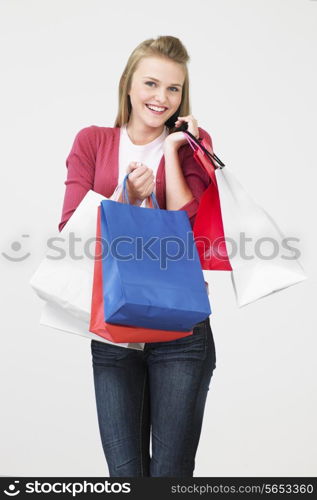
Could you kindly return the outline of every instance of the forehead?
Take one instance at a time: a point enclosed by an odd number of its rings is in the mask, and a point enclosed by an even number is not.
[[[146,57],[141,59],[135,72],[135,74],[139,77],[151,76],[163,82],[170,83],[178,83],[183,84],[185,76],[183,68],[180,64],[166,58],[156,57]]]

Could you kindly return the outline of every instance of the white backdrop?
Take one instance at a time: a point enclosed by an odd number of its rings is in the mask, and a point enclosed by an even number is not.
[[[210,285],[212,313],[211,322],[216,346],[217,362],[208,394],[201,438],[196,459],[195,476],[317,476],[316,396],[316,264],[316,87],[317,0],[203,0],[175,2],[161,0],[153,4],[143,0],[112,2],[105,0],[0,0],[2,66],[1,87],[1,252],[1,338],[0,361],[1,380],[0,475],[41,476],[108,476],[98,429],[89,341],[81,337],[61,333],[38,325],[42,303],[29,286],[29,280],[44,254],[46,239],[56,233],[63,202],[66,174],[65,161],[76,133],[88,125],[113,126],[117,110],[117,91],[119,79],[131,51],[144,39],[161,35],[180,37],[189,52],[192,113],[213,138],[215,152],[231,168],[254,199],[269,212],[287,235],[300,238],[301,262],[308,276],[306,281],[240,309],[236,305],[229,272],[205,272]],[[13,262],[7,258],[28,255],[23,261]]]

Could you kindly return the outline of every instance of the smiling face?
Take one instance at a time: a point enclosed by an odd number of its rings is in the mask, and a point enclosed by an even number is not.
[[[140,61],[138,66],[132,77],[131,87],[129,92],[132,108],[129,122],[134,126],[140,127],[158,128],[162,129],[165,123],[177,110],[180,105],[182,97],[182,88],[185,77],[184,71],[181,65],[173,61],[166,58],[156,57],[145,57]]]

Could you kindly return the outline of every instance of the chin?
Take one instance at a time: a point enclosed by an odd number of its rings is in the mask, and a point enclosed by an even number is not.
[[[157,128],[163,125],[163,123],[164,125],[166,120],[157,120],[153,119],[155,120],[143,120],[146,125],[153,128]]]

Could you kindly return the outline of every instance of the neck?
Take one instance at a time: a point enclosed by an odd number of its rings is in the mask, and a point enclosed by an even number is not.
[[[136,145],[145,145],[151,142],[161,135],[164,129],[165,124],[159,127],[149,127],[144,124],[140,123],[134,123],[131,118],[127,124],[127,132],[132,143]]]

